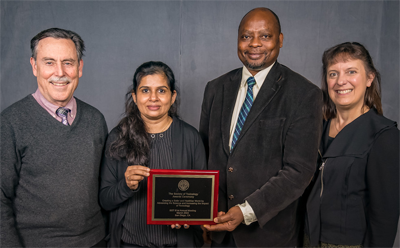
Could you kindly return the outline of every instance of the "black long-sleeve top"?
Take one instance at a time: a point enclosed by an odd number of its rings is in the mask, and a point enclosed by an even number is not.
[[[121,240],[126,243],[147,247],[161,247],[176,246],[177,242],[176,234],[176,230],[167,225],[147,225],[146,221],[147,217],[147,177],[143,177],[145,178],[140,182],[140,186],[131,197],[129,201],[123,224],[123,230]],[[172,158],[171,126],[165,132],[154,134],[148,134],[150,142],[149,163],[148,167],[152,169],[173,169]]]
[[[111,157],[108,152],[111,143],[115,140],[118,135],[118,129],[114,128],[110,133],[107,140],[101,170],[101,182],[99,199],[101,205],[105,210],[110,212],[109,225],[109,233],[107,237],[109,247],[119,247],[123,231],[123,224],[130,198],[138,191],[132,191],[126,184],[124,174],[128,165],[126,159],[117,160]],[[172,164],[174,169],[189,169],[202,170],[206,169],[206,157],[203,143],[196,129],[179,119],[174,117],[171,125],[172,153]],[[202,245],[201,229],[196,226],[192,226],[188,229],[182,229],[177,230],[177,247],[197,247]]]
[[[307,231],[310,237],[311,246],[316,246],[320,242],[342,245],[362,245],[368,247],[392,247],[396,234],[399,212],[399,131],[395,122],[377,114],[374,108],[347,125],[337,136],[327,148],[330,121],[324,122],[324,132],[320,148],[322,156],[318,176],[315,181],[307,202]]]

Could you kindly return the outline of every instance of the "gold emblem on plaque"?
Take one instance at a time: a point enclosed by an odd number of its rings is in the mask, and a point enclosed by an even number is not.
[[[186,191],[189,187],[189,182],[186,180],[181,180],[180,182],[179,180],[178,187],[181,191]]]

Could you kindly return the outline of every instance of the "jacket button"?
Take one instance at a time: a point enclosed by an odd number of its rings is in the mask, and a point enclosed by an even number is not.
[[[229,167],[228,170],[229,172],[233,172],[234,169],[231,167]]]
[[[232,196],[231,194],[228,198],[231,200],[235,199],[234,198],[233,194]]]

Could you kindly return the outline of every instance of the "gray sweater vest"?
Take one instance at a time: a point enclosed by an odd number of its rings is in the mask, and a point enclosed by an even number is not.
[[[107,127],[103,115],[95,108],[77,99],[77,115],[71,126],[65,126],[54,118],[29,95],[2,112],[1,119],[1,242],[3,247],[9,246],[60,247],[91,247],[105,237],[105,226],[98,201],[99,173],[102,152],[107,133]]]

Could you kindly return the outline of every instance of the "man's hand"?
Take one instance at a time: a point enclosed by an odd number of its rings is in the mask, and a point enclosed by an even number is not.
[[[149,176],[150,169],[147,167],[139,165],[134,165],[132,166],[128,166],[126,171],[125,174],[125,180],[127,185],[131,190],[135,190],[138,188],[139,184],[139,182],[143,180],[144,178]]]
[[[218,225],[204,225],[204,228],[208,231],[233,231],[240,224],[241,224],[244,219],[242,212],[238,206],[235,206],[230,209],[227,213],[221,212],[218,213],[218,217],[215,218],[214,221]]]
[[[203,232],[202,236],[205,244],[210,244],[212,243],[210,235],[210,233],[204,226],[200,226]]]

